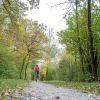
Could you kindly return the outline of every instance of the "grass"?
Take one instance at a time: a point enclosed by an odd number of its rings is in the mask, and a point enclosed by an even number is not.
[[[83,92],[88,92],[93,93],[100,94],[100,82],[94,82],[90,83],[84,82],[72,82],[58,81],[44,81],[44,83],[55,84],[57,86],[70,88],[68,89],[77,89],[82,91]]]
[[[2,96],[5,92],[15,89],[19,87],[23,87],[27,85],[30,81],[28,80],[23,80],[9,79],[0,79],[0,95]]]

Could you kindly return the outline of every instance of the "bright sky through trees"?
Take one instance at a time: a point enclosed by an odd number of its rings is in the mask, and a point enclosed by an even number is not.
[[[40,23],[44,23],[45,24],[49,27],[51,27],[55,30],[53,31],[59,31],[66,28],[66,23],[64,18],[63,20],[63,14],[65,14],[65,10],[61,10],[64,8],[65,8],[63,4],[63,8],[62,6],[55,7],[51,7],[52,5],[57,4],[63,2],[65,2],[65,0],[41,0],[40,2],[39,9],[34,9],[30,10],[30,9],[26,12],[27,16],[27,18],[34,20],[36,20]],[[26,3],[27,4],[28,4],[27,0],[20,0]]]
[[[55,42],[55,44],[56,44],[58,48],[62,48],[61,44],[59,44],[58,39],[56,35],[56,32],[60,31],[66,28],[67,27],[66,22],[67,21],[63,18],[66,11],[66,10],[63,9],[70,6],[69,5],[65,6],[67,5],[65,4],[58,6],[50,7],[56,4],[62,3],[66,1],[64,0],[41,0],[40,2],[39,9],[32,9],[32,10],[30,9],[26,12],[27,16],[25,16],[29,19],[32,19],[33,21],[37,21],[36,20],[40,23],[46,24],[48,28],[52,28],[55,33],[53,37],[55,38],[53,42]],[[29,2],[26,0],[22,1],[24,0],[19,0],[25,3],[30,7]]]

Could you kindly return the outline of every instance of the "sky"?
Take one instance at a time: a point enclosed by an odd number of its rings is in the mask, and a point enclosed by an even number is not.
[[[56,32],[66,28],[66,23],[65,19],[62,18],[64,13],[65,13],[65,11],[61,9],[63,8],[61,6],[51,7],[53,5],[67,1],[65,0],[40,0],[40,2],[39,9],[35,9],[29,10],[26,12],[27,16],[27,18],[34,20],[32,21],[36,20],[40,23],[44,23],[45,24],[49,27],[52,27],[54,30]],[[27,0],[20,0],[22,1],[28,4]]]
[[[63,46],[59,43],[58,38],[56,34],[58,32],[64,29],[66,29],[67,26],[66,23],[65,19],[63,19],[63,15],[65,14],[65,10],[61,10],[67,7],[66,6],[65,4],[58,6],[50,7],[53,5],[65,2],[67,0],[40,0],[39,9],[34,9],[30,10],[30,9],[25,13],[27,14],[26,18],[31,19],[34,21],[36,21],[36,20],[40,23],[46,24],[48,28],[52,28],[54,32],[53,35],[54,39],[53,41],[57,46],[59,48],[63,48]],[[30,7],[29,2],[26,0],[20,0],[25,3]]]

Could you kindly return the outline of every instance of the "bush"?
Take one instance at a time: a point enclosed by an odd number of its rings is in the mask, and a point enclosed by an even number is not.
[[[58,73],[59,79],[59,80],[66,81],[72,81],[73,79],[77,79],[75,77],[77,76],[75,68],[76,66],[73,65],[75,64],[68,62],[70,61],[64,59],[60,61],[58,71],[59,75]]]
[[[7,78],[5,79],[10,78],[18,78],[19,76],[19,72],[15,62],[15,56],[14,58],[13,54],[10,54],[12,53],[7,51],[7,53],[5,50],[1,50],[0,53],[0,78]]]
[[[46,76],[46,80],[55,80],[57,76],[56,75],[56,69],[54,68],[50,68],[49,66]]]

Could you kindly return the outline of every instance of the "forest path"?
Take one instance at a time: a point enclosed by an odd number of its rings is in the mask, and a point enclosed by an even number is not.
[[[14,92],[9,95],[6,100],[100,100],[100,95],[91,94],[87,93],[83,93],[77,90],[70,89],[59,87],[49,84],[47,84],[39,82],[32,82],[29,86],[24,88],[25,89],[20,88],[18,89]]]

